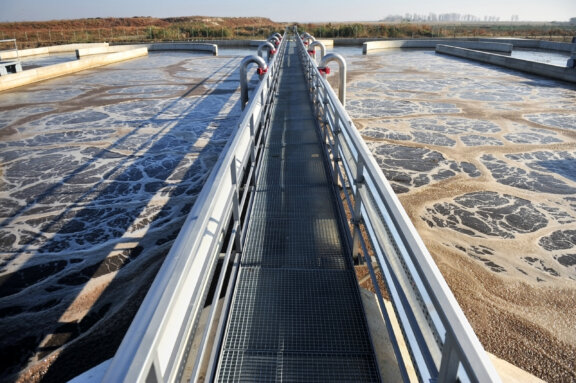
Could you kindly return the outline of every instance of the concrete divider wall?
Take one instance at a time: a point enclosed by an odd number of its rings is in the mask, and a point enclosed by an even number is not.
[[[559,42],[544,41],[540,41],[539,45],[540,49],[551,50],[570,52],[576,44],[565,43]]]
[[[316,40],[324,44],[324,46],[328,48],[329,47],[333,47],[334,45],[334,40],[322,39],[318,39]]]
[[[514,58],[502,55],[483,52],[447,45],[438,45],[435,52],[478,61],[524,72],[560,80],[576,83],[576,69],[556,66],[547,64]]]
[[[98,47],[79,49],[76,50],[76,55],[79,59],[86,56],[100,54],[120,52],[128,50],[146,47],[149,51],[167,51],[176,50],[199,51],[205,51],[210,52],[214,55],[218,55],[218,47],[216,44],[198,43],[155,43],[153,44],[120,45],[105,47]]]
[[[211,53],[216,56],[218,55],[218,45],[214,44],[204,43],[158,43],[146,45],[150,51],[173,50],[180,50],[203,51],[207,51]]]
[[[439,44],[445,44],[446,40],[425,40],[416,39],[412,40],[397,40],[375,41],[371,41],[363,43],[363,55],[373,50],[397,48],[434,48]],[[456,40],[449,43],[453,46],[457,46],[472,49],[491,51],[498,52],[511,53],[513,46],[509,43],[486,41],[464,41]]]
[[[94,47],[106,47],[110,44],[106,43],[87,43],[83,44],[69,44],[45,47],[19,50],[18,51],[0,52],[0,60],[6,60],[38,55],[45,55],[59,53],[73,52],[79,49],[89,48]]]
[[[478,41],[511,43],[515,48],[531,49],[550,50],[565,52],[571,52],[576,46],[576,44],[571,43],[557,42],[548,41],[542,40],[518,39],[479,39]],[[454,45],[450,42],[445,41],[443,44]]]
[[[0,77],[0,91],[2,91],[29,84],[77,72],[88,69],[106,65],[139,57],[147,55],[148,51],[146,47],[126,51],[87,57],[81,60],[72,61],[28,70]]]
[[[108,45],[104,46],[92,47],[76,49],[76,57],[79,59],[86,56],[100,54],[113,53],[125,51],[145,47],[145,45],[129,45],[109,46]]]

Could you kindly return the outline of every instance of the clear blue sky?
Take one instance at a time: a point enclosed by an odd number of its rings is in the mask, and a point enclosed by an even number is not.
[[[509,21],[513,15],[518,15],[521,21],[567,21],[572,17],[576,17],[576,0],[481,0],[473,1],[451,0],[348,0],[313,1],[307,0],[153,0],[0,0],[0,22],[13,21],[32,21],[98,17],[121,17],[144,16],[160,17],[181,16],[209,16],[236,17],[259,16],[282,22],[287,21],[303,22],[316,21],[376,21],[388,15],[425,14],[434,13],[438,14],[451,13],[469,14],[482,18],[489,16],[500,17],[500,21]]]

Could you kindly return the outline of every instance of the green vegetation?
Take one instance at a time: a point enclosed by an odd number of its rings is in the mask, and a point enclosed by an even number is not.
[[[486,38],[499,37],[510,37],[551,40],[571,42],[573,36],[576,36],[576,25],[572,23],[508,23],[504,22],[490,23],[475,22],[471,23],[434,23],[400,22],[398,23],[364,23],[342,24],[335,23],[321,24],[307,24],[300,26],[300,30],[305,30],[318,38],[445,38],[482,37]]]
[[[278,23],[266,18],[220,18],[196,16],[158,19],[150,17],[112,18],[98,18],[71,20],[59,20],[43,22],[0,23],[0,39],[17,39],[19,48],[25,48],[70,43],[99,42],[121,43],[142,42],[239,39],[262,39],[277,31],[282,31],[288,24]],[[418,38],[511,37],[541,39],[570,42],[576,34],[576,17],[569,22],[563,23],[461,22],[457,23],[439,22],[431,23],[421,22],[325,23],[303,24],[299,25],[300,30],[309,32],[318,38]]]

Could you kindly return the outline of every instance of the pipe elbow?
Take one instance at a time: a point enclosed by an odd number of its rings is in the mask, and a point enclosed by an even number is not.
[[[346,70],[346,63],[344,57],[337,53],[329,53],[324,56],[320,62],[319,67],[324,67],[330,62],[336,61],[339,65],[340,66],[340,70]]]
[[[339,99],[342,105],[345,106],[346,100],[346,74],[347,68],[345,60],[340,54],[335,53],[331,53],[324,56],[317,67],[324,77],[327,73],[326,69],[329,62],[336,61],[339,66],[340,77],[339,94]]]
[[[267,49],[268,53],[268,57],[270,60],[270,57],[276,53],[276,50],[273,44],[269,41],[268,41],[259,45],[258,50],[258,56],[261,57],[263,56],[263,50],[266,49]]]
[[[324,44],[322,42],[315,40],[309,46],[309,50],[314,52],[315,54],[315,48],[318,47],[320,48],[321,54],[320,58],[322,59],[326,54],[326,48]]]
[[[278,46],[280,44],[280,40],[277,37],[273,36],[269,38],[268,38],[267,42],[271,42],[272,43],[276,46]]]
[[[251,55],[253,56],[248,56],[243,59],[241,63],[241,69],[246,70],[249,64],[253,63],[257,64],[260,69],[266,69],[267,71],[267,65],[263,58],[255,55]]]
[[[253,63],[258,65],[257,73],[261,76],[267,72],[268,68],[267,64],[263,58],[255,55],[251,55],[253,56],[248,56],[243,59],[240,65],[240,72],[241,94],[241,105],[242,111],[248,101],[248,66]]]

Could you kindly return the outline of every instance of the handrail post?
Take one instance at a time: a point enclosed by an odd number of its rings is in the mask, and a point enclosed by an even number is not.
[[[457,379],[457,375],[459,364],[459,360],[458,353],[456,349],[456,345],[453,336],[454,335],[447,331],[446,335],[441,358],[441,364],[438,377],[438,382],[455,382]]]
[[[237,157],[234,155],[230,164],[230,172],[232,187],[233,187],[232,206],[233,219],[239,229],[241,226],[241,220],[240,203],[238,186],[237,165]],[[235,236],[235,244],[237,252],[242,252],[243,250],[242,235],[237,233]]]
[[[333,184],[337,187],[339,182],[338,173],[339,162],[341,161],[340,141],[341,129],[337,126],[333,131],[333,146],[332,150],[333,170],[334,170],[333,175]],[[326,107],[330,107],[327,104]]]
[[[360,264],[362,257],[360,257],[361,250],[360,235],[361,237],[360,224],[362,217],[362,203],[361,188],[364,187],[365,180],[363,174],[364,165],[363,161],[359,157],[356,167],[356,178],[353,180],[356,191],[354,194],[354,208],[352,214],[353,233],[352,244],[352,254],[355,260]]]

